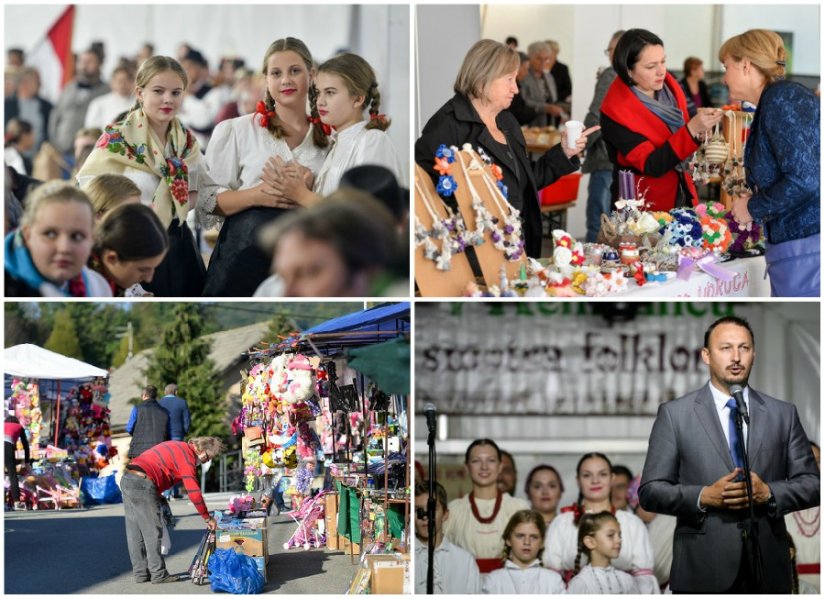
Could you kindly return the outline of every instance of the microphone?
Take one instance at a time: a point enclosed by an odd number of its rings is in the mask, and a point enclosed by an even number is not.
[[[742,386],[737,384],[729,386],[729,391],[735,400],[737,407],[737,409],[742,416],[745,423],[749,425],[749,417],[746,404],[744,399]]]
[[[426,403],[424,410],[425,414],[429,433],[434,434],[436,430],[436,407],[431,403]]]

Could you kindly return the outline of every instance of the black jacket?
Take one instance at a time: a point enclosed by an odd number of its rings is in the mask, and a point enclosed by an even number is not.
[[[569,73],[569,69],[567,65],[556,61],[550,72],[556,82],[557,92],[558,94],[557,101],[562,102],[568,102],[570,97],[572,94],[572,81]]]
[[[688,112],[691,118],[697,114],[697,107],[693,99],[687,80],[684,78],[678,81],[684,91],[687,102]],[[702,107],[713,107],[707,86],[704,80],[700,80],[698,83],[699,87],[699,94]]]
[[[438,173],[433,170],[435,153],[440,144],[461,148],[467,142],[476,150],[482,148],[503,171],[505,185],[511,190],[519,189],[518,180],[526,175],[528,191],[523,199],[510,196],[510,203],[520,209],[524,226],[526,251],[528,256],[539,257],[541,250],[541,221],[538,191],[565,175],[575,171],[579,168],[579,158],[568,159],[560,145],[556,145],[534,162],[527,153],[526,141],[515,117],[506,110],[498,114],[497,122],[515,156],[518,173],[510,167],[510,159],[502,151],[470,102],[462,95],[456,94],[431,117],[423,129],[422,136],[415,142],[415,160],[437,183]]]
[[[132,434],[132,438],[128,453],[128,458],[135,458],[148,449],[164,441],[169,440],[169,413],[155,400],[147,400],[136,406],[136,419]]]

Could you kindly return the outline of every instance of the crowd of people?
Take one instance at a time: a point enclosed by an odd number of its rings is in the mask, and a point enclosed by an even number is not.
[[[619,170],[635,174],[636,194],[645,200],[645,209],[655,211],[698,206],[699,200],[690,161],[725,116],[721,106],[713,106],[704,77],[703,61],[695,57],[686,58],[681,81],[668,71],[664,40],[644,28],[615,32],[605,50],[611,66],[599,71],[589,110],[585,118],[586,157],[581,165],[582,145],[575,152],[560,143],[543,154],[528,154],[521,127],[559,126],[570,118],[572,86],[568,68],[558,61],[559,47],[553,40],[531,42],[526,53],[518,52],[518,39],[509,36],[504,45],[493,40],[479,40],[467,53],[453,88],[457,94],[430,118],[415,146],[415,160],[438,182],[434,159],[439,143],[461,147],[467,143],[487,154],[502,171],[509,203],[519,210],[527,255],[538,258],[542,250],[539,190],[579,168],[590,175],[586,213],[586,241],[595,243],[603,214],[609,214],[620,199]],[[819,154],[820,150],[819,101],[813,90],[786,79],[787,53],[780,34],[756,28],[726,40],[718,53],[731,103],[741,103],[742,109],[754,112],[744,156],[747,190],[733,195],[732,214],[742,228],[754,222],[766,230],[766,259],[773,296],[819,296]]]
[[[54,105],[39,96],[39,72],[26,64],[23,50],[13,49],[7,52],[5,114],[6,145],[5,236],[7,255],[5,274],[7,296],[154,296],[158,297],[408,295],[408,193],[404,186],[405,170],[386,132],[392,118],[382,113],[382,90],[373,67],[361,56],[344,52],[318,64],[303,41],[290,37],[274,41],[265,52],[260,69],[249,69],[240,58],[225,58],[214,75],[200,50],[181,44],[177,57],[159,56],[148,43],[135,57],[120,58],[107,84],[103,79],[104,47],[98,42],[76,56],[74,75]],[[216,235],[214,251],[205,238]]]
[[[544,462],[532,468],[523,483],[526,500],[516,497],[517,475],[513,458],[490,439],[475,439],[467,448],[463,463],[473,486],[469,494],[450,500],[443,486],[435,482],[433,589],[435,593],[544,594],[548,593],[627,594],[755,592],[818,593],[819,569],[818,538],[810,543],[812,518],[819,522],[819,446],[807,439],[794,406],[758,392],[747,385],[753,363],[754,339],[748,322],[730,315],[714,322],[706,332],[702,355],[711,379],[700,389],[662,405],[653,427],[643,472],[635,476],[628,467],[614,463],[602,452],[588,452],[579,458],[574,476],[579,495],[573,505],[560,506],[566,483],[556,468]],[[416,551],[416,591],[426,592],[429,557],[429,481],[420,476],[415,491]],[[741,533],[748,520],[748,499],[743,474],[741,434],[748,438],[750,427],[760,437],[749,444],[753,499],[764,577],[755,577],[750,541]],[[752,418],[742,434],[735,431],[732,422],[737,417],[736,384],[745,388],[743,401]],[[796,545],[817,546],[798,562]],[[799,526],[797,515],[803,514],[807,527]],[[776,447],[768,453],[758,447]]]

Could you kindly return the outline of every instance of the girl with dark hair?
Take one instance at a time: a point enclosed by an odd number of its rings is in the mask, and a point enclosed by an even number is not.
[[[449,505],[450,517],[445,523],[444,532],[452,542],[473,554],[482,573],[489,572],[502,566],[501,555],[505,547],[502,535],[508,522],[514,513],[529,508],[524,500],[512,497],[498,489],[497,480],[501,467],[501,452],[495,442],[489,439],[477,439],[470,444],[465,455],[465,468],[472,482],[472,490],[469,495],[452,500]]]
[[[192,133],[182,125],[177,117],[188,82],[186,74],[180,64],[170,57],[154,56],[141,65],[136,78],[136,104],[122,120],[106,127],[95,148],[75,178],[83,188],[95,177],[102,174],[120,174],[133,180],[140,189],[142,203],[152,207],[169,234],[170,248],[165,258],[156,271],[150,291],[159,296],[178,296],[189,297],[202,295],[205,268],[186,220],[190,207],[194,207],[202,164],[200,148]]]
[[[111,287],[113,296],[120,297],[138,297],[152,294],[144,290],[140,283],[151,283],[155,270],[162,261],[169,247],[168,236],[160,220],[150,208],[141,204],[123,204],[107,213],[99,225],[95,235],[95,243],[89,263],[89,267],[103,275]]]
[[[542,515],[532,510],[523,510],[514,514],[510,519],[502,536],[505,546],[502,557],[505,562],[504,567],[488,574],[485,578],[482,591],[485,594],[564,594],[565,586],[560,576],[554,571],[544,568],[539,557],[543,548],[546,529]]]
[[[594,514],[584,514],[579,522],[578,533],[578,550],[574,569],[575,575],[568,585],[568,593],[573,594],[638,594],[639,592],[632,576],[612,566],[612,560],[618,558],[622,545],[622,534],[618,520],[611,512],[606,511]],[[589,563],[581,568],[582,557],[586,557]]]
[[[312,93],[313,59],[307,46],[297,38],[287,37],[273,42],[265,53],[261,71],[266,77],[266,98],[257,104],[257,112],[219,123],[214,129],[206,156],[208,175],[198,203],[198,218],[204,228],[221,228],[217,243],[210,259],[204,296],[251,296],[269,273],[270,259],[255,244],[260,229],[298,206],[295,201],[279,193],[267,176],[267,164],[273,160],[291,167],[303,167],[310,179],[317,174],[327,154],[330,142],[314,109],[307,115],[308,96]]]
[[[617,76],[611,85],[602,103],[600,122],[609,157],[614,165],[613,200],[634,198],[618,198],[617,170],[629,170],[636,174],[638,198],[645,197],[647,209],[667,211],[675,207],[695,206],[699,201],[687,162],[698,148],[702,136],[722,119],[722,110],[707,108],[698,109],[696,116],[690,118],[684,93],[678,82],[666,71],[664,43],[657,35],[642,29],[632,29],[625,32],[617,43],[613,57],[613,67]]]
[[[558,472],[552,465],[540,464],[530,471],[525,482],[525,492],[530,502],[532,509],[541,514],[548,527],[557,514],[559,502],[564,491],[564,485]]]
[[[649,537],[644,524],[637,516],[627,511],[615,511],[611,504],[612,466],[609,459],[602,453],[595,452],[586,454],[578,462],[576,479],[579,489],[579,496],[576,503],[562,509],[547,530],[546,547],[543,559],[545,566],[562,573],[563,578],[568,581],[573,574],[578,550],[578,525],[586,513],[613,512],[621,527],[623,538],[621,553],[612,563],[619,569],[629,573],[634,577],[640,593],[657,594],[661,591],[653,572],[653,555]]]

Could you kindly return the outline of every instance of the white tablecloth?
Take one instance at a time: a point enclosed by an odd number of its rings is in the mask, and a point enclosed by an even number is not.
[[[766,265],[763,255],[758,257],[738,259],[719,265],[736,273],[730,282],[719,280],[697,269],[687,281],[675,278],[675,273],[669,273],[667,282],[649,282],[640,288],[634,280],[629,280],[627,291],[617,294],[611,294],[610,297],[631,297],[635,298],[676,297],[714,298],[725,297],[770,297],[770,281],[765,277]]]

